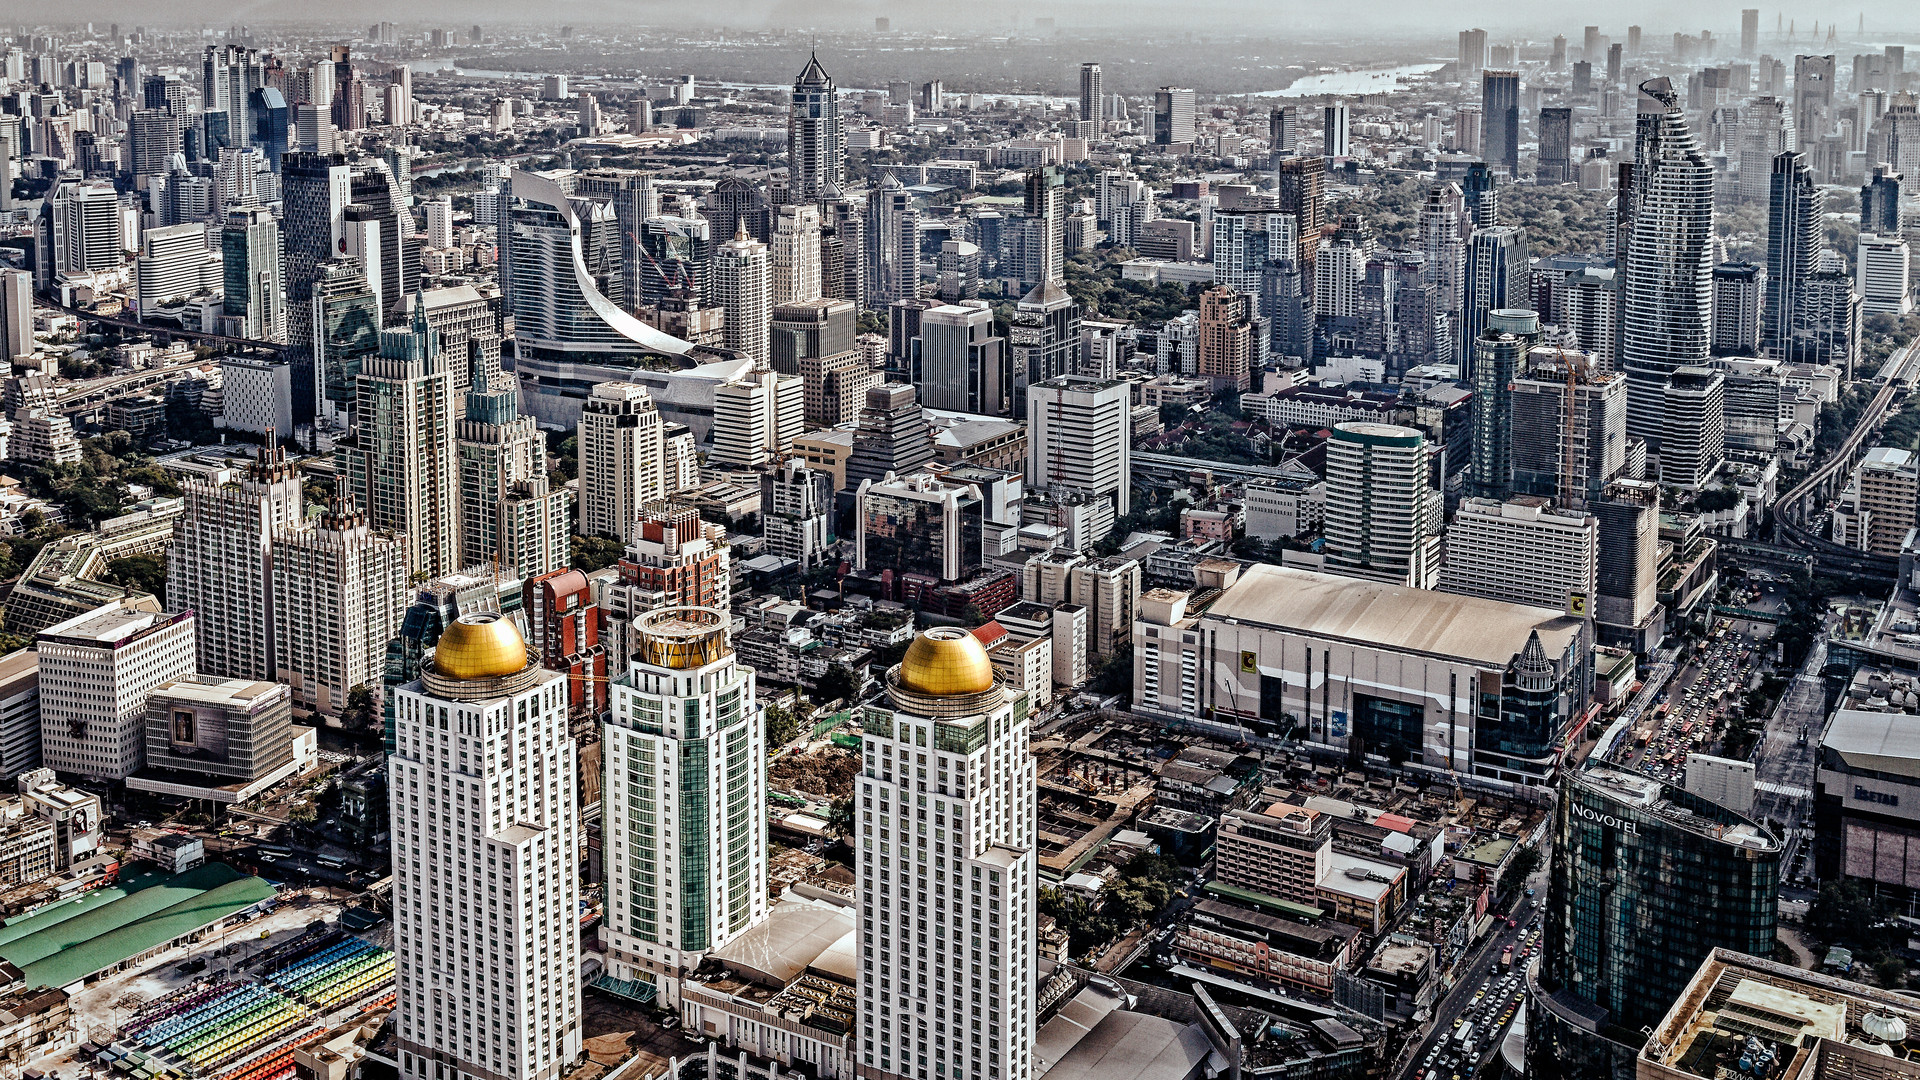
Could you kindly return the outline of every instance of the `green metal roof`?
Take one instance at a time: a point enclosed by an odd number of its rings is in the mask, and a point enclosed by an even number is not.
[[[48,923],[23,936],[0,944],[0,958],[22,968],[29,986],[63,987],[274,896],[274,887],[264,880],[242,874],[223,863],[211,863],[102,904],[77,905],[81,914]]]
[[[166,880],[167,875],[155,874],[125,875],[118,884],[86,892],[44,905],[0,927],[0,947],[46,928],[117,900],[137,891]]]
[[[1326,913],[1321,908],[1305,905],[1219,882],[1215,881],[1205,884],[1204,890],[1222,898],[1283,915],[1314,920],[1323,919]]]

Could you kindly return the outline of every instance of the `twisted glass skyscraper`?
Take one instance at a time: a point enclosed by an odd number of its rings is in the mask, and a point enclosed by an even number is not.
[[[1679,95],[1664,76],[1640,84],[1635,156],[1630,187],[1620,194],[1628,203],[1625,217],[1622,340],[1618,352],[1629,384],[1628,434],[1658,447],[1663,423],[1663,390],[1669,374],[1679,367],[1706,363],[1710,353],[1712,288],[1713,170],[1695,135],[1686,125]]]

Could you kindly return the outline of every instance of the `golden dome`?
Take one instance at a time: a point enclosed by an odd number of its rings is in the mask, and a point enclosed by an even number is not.
[[[443,632],[437,643],[434,655],[434,666],[439,674],[448,678],[464,680],[494,678],[515,674],[526,668],[529,662],[525,640],[511,621],[493,613],[475,613],[461,616]]]
[[[898,682],[904,689],[924,695],[941,697],[983,693],[993,688],[994,673],[985,649],[974,635],[966,630],[950,627],[939,627],[922,632],[909,646],[898,669]]]

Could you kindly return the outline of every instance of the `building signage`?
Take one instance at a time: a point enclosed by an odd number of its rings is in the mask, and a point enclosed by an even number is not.
[[[1592,809],[1577,802],[1571,802],[1568,807],[1575,815],[1593,823],[1606,827],[1616,829],[1625,834],[1638,835],[1638,823]]]

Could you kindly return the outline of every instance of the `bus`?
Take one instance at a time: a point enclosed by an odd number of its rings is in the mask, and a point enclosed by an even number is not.
[[[345,865],[343,860],[329,856],[322,856],[315,860],[316,864],[322,867],[330,870],[339,871],[343,869]]]
[[[1455,1035],[1454,1043],[1457,1050],[1464,1051],[1471,1046],[1474,1033],[1474,1025],[1470,1022],[1465,1022],[1460,1026]]]

